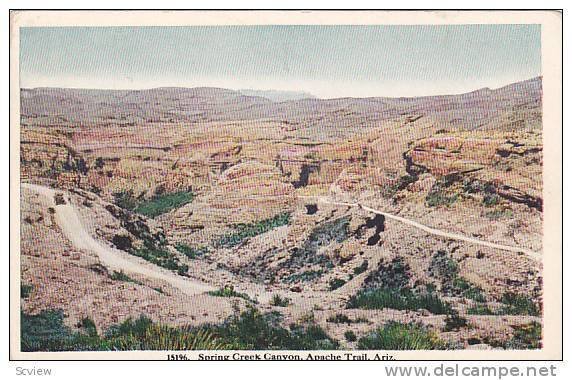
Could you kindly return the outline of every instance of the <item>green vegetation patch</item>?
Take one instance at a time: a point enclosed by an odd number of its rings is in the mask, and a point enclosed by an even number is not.
[[[321,327],[311,322],[300,324],[291,324],[288,329],[280,326],[281,316],[277,313],[263,314],[252,308],[238,315],[234,315],[222,325],[213,327],[212,330],[216,336],[229,343],[232,349],[251,350],[331,350],[339,348],[339,342],[329,337]]]
[[[179,252],[183,254],[190,259],[196,259],[196,258],[205,256],[209,251],[208,247],[204,246],[196,247],[191,247],[185,244],[180,243],[182,244],[177,244],[175,247]]]
[[[322,276],[324,272],[323,270],[310,270],[299,273],[297,273],[290,275],[284,279],[284,283],[306,282],[312,281]]]
[[[434,314],[449,314],[453,312],[452,307],[447,303],[441,300],[436,294],[430,293],[416,293],[408,289],[377,288],[373,289],[362,290],[350,298],[347,305],[348,308],[373,309],[382,309],[387,308],[399,310],[416,310],[425,309]]]
[[[25,299],[29,297],[33,289],[33,286],[28,284],[24,284],[22,283],[20,287],[20,297]]]
[[[270,301],[270,305],[280,307],[287,307],[290,303],[291,300],[290,299],[286,297],[282,297],[278,294],[274,294]]]
[[[462,317],[455,313],[453,313],[453,314],[446,317],[445,320],[445,324],[444,331],[448,332],[453,331],[459,331],[460,329],[468,326],[468,322],[466,318]]]
[[[179,258],[164,248],[146,245],[142,247],[130,250],[129,253],[135,256],[140,257],[154,264],[169,270],[176,271],[180,275],[187,275],[188,269],[189,269],[188,265],[180,263]]]
[[[232,285],[228,285],[214,291],[209,291],[208,294],[212,296],[225,297],[237,297],[242,298],[248,301],[255,302],[248,295],[248,294],[235,291],[233,286]]]
[[[357,339],[357,337],[354,331],[350,330],[348,330],[344,332],[344,338],[349,342],[355,342]]]
[[[153,218],[170,211],[181,207],[191,202],[195,197],[192,192],[181,191],[172,193],[158,194],[147,200],[140,202],[134,209],[135,212]]]
[[[337,289],[345,285],[347,281],[343,279],[336,278],[329,280],[329,289],[332,291]]]
[[[430,266],[429,272],[433,277],[437,277],[441,280],[443,293],[452,296],[461,296],[479,302],[483,302],[487,300],[481,288],[473,284],[459,275],[458,263],[447,255],[446,251],[440,250],[433,256]]]
[[[133,279],[127,275],[122,271],[116,272],[118,271],[114,271],[111,275],[110,278],[113,280],[118,281],[129,282],[134,283],[139,285],[143,284],[141,282]]]
[[[428,207],[447,206],[447,207],[451,205],[457,201],[460,196],[450,188],[453,184],[459,180],[459,176],[454,174],[441,177],[435,183],[426,197],[425,201]]]
[[[275,228],[289,224],[290,220],[290,213],[281,213],[271,218],[248,224],[239,224],[235,226],[235,231],[229,234],[222,236],[215,244],[214,246],[230,248],[238,245],[247,239],[267,232]]]
[[[486,305],[478,303],[472,306],[467,310],[467,314],[472,315],[495,315],[495,312]]]
[[[500,309],[496,314],[503,315],[521,315],[540,316],[540,311],[538,307],[533,300],[528,297],[524,295],[509,292],[502,295],[501,301],[505,306]]]
[[[367,335],[359,339],[357,347],[362,350],[377,350],[381,349],[388,350],[431,350],[446,349],[447,345],[444,341],[440,340],[436,334],[419,325],[411,323],[407,324],[391,321]]]
[[[538,349],[542,348],[542,327],[540,323],[536,322],[531,322],[531,323],[513,328],[513,335],[510,339],[502,341],[489,339],[483,342],[495,348],[499,348],[517,350],[534,349]]]
[[[141,196],[137,197],[134,196],[132,190],[113,193],[115,204],[120,207],[151,218],[154,218],[160,215],[181,207],[189,203],[194,199],[194,195],[192,192],[182,191],[171,193],[165,193],[157,194],[149,199],[145,199]]]
[[[365,272],[368,268],[369,265],[368,260],[364,260],[361,264],[353,269],[353,273],[354,275],[358,275]]]
[[[219,325],[205,325],[198,327],[171,327],[156,323],[144,316],[134,319],[128,319],[122,323],[112,327],[102,334],[98,334],[92,321],[86,318],[82,322],[79,331],[73,331],[63,323],[64,315],[62,311],[45,311],[35,316],[22,313],[21,324],[22,351],[110,351],[123,350],[127,351],[138,350],[209,350],[252,349],[313,350],[338,348],[339,343],[328,336],[323,329],[313,323],[293,324],[286,328],[280,326],[281,316],[276,313],[263,314],[251,307],[247,311],[234,315]]]

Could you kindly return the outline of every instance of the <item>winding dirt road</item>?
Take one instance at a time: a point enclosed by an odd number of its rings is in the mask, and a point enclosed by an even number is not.
[[[216,289],[212,286],[185,278],[139,259],[124,252],[103,244],[92,237],[83,225],[80,218],[73,205],[67,199],[65,204],[56,205],[54,199],[57,190],[46,187],[32,184],[22,183],[22,187],[31,190],[45,198],[47,205],[55,209],[55,218],[56,222],[60,227],[63,233],[71,242],[75,247],[95,253],[106,267],[112,270],[121,271],[130,274],[137,274],[150,278],[164,281],[177,288],[186,294],[191,295],[199,294]]]
[[[440,230],[427,226],[412,220],[408,219],[389,213],[378,210],[356,203],[337,202],[323,196],[304,196],[301,198],[309,198],[317,200],[317,202],[322,203],[352,207],[358,207],[370,212],[382,215],[386,217],[414,227],[422,230],[430,234],[443,237],[450,239],[457,240],[488,247],[527,255],[527,256],[536,261],[542,261],[542,256],[540,253],[524,248],[514,246],[510,246],[494,243]]]

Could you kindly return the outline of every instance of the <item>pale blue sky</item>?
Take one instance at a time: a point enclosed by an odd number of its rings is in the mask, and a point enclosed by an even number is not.
[[[409,96],[464,92],[483,87],[495,87],[541,75],[540,25],[458,25],[454,26],[218,26],[172,27],[93,27],[22,28],[20,49],[21,87],[142,88],[165,86],[214,86],[232,88],[276,89],[308,91],[320,97],[355,96]]]

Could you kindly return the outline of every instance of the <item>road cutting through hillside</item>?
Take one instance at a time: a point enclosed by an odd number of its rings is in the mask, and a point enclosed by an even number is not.
[[[65,204],[55,205],[54,197],[57,191],[47,187],[26,183],[22,183],[22,187],[26,188],[39,194],[46,198],[49,206],[55,209],[55,218],[57,223],[66,237],[75,247],[95,253],[106,267],[111,270],[122,271],[129,274],[137,274],[146,277],[159,280],[164,281],[188,295],[195,295],[216,289],[212,286],[185,278],[151,264],[111,247],[105,245],[92,237],[83,225],[79,216],[71,203],[67,199]]]
[[[319,203],[324,203],[328,204],[352,207],[358,207],[366,211],[382,215],[390,219],[398,221],[424,231],[430,234],[451,239],[501,250],[509,251],[525,255],[536,261],[542,261],[542,255],[537,252],[521,247],[511,246],[494,243],[440,230],[427,226],[412,220],[408,219],[389,213],[374,209],[359,203],[353,203],[333,201],[327,197],[321,196],[300,196],[303,198],[315,199]]]

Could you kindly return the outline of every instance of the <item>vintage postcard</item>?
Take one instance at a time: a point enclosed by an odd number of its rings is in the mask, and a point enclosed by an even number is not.
[[[562,118],[561,13],[556,11],[169,11],[12,11],[11,16],[11,307],[11,359],[298,360],[502,359],[555,360],[562,356]]]

